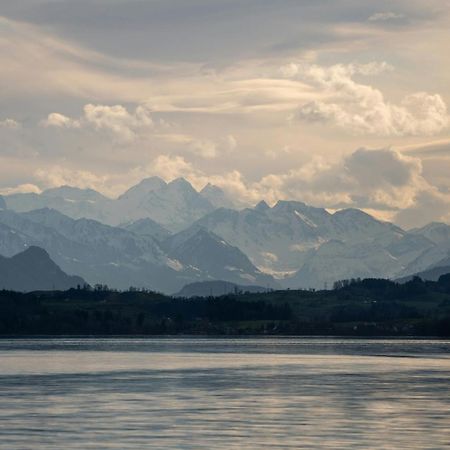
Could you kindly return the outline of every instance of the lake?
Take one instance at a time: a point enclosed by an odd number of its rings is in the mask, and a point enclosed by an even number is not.
[[[316,338],[244,338],[161,338],[103,339],[59,338],[55,339],[0,339],[0,449],[59,449],[289,449],[450,449],[450,340],[371,340]]]

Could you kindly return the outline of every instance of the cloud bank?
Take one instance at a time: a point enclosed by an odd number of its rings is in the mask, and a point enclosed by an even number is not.
[[[117,195],[142,179],[151,175],[162,176],[168,181],[181,177],[186,178],[199,190],[208,183],[219,186],[242,207],[251,206],[263,199],[272,204],[281,199],[302,201],[315,206],[326,207],[332,210],[351,207],[360,208],[371,213],[377,212],[380,218],[393,221],[407,228],[423,225],[431,221],[448,221],[450,217],[450,192],[444,193],[425,179],[421,159],[405,155],[393,149],[368,149],[360,148],[333,164],[321,158],[316,158],[307,164],[284,173],[275,173],[269,174],[256,181],[250,181],[238,170],[217,174],[208,174],[198,168],[181,156],[158,155],[149,165],[136,167],[123,174],[100,176],[88,171],[70,170],[60,166],[54,166],[46,170],[38,169],[34,175],[37,185],[29,185],[3,190],[5,194],[25,191],[38,192],[43,188],[70,185],[82,188],[94,188],[112,196]]]
[[[381,91],[369,85],[358,82],[354,80],[355,75],[367,76],[379,74],[392,68],[386,63],[373,63],[362,65],[351,64],[347,65],[340,64],[327,67],[315,65],[300,65],[292,64],[282,68],[282,73],[288,76],[297,77],[314,85],[327,100],[316,100],[302,104],[292,117],[299,120],[333,125],[353,133],[383,136],[430,136],[438,134],[448,129],[450,122],[446,104],[440,95],[423,92],[412,93],[404,97],[399,104],[394,104],[386,100]]]

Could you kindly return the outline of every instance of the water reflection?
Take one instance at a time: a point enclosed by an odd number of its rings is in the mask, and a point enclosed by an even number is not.
[[[300,339],[155,339],[92,339],[87,341],[80,339],[30,340],[0,340],[0,449],[138,449],[142,448],[197,449],[325,448],[416,449],[440,449],[450,445],[450,365],[448,341],[428,341]]]

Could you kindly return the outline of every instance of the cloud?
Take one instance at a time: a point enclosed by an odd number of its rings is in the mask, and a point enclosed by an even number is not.
[[[162,155],[157,156],[151,163],[144,166],[138,166],[128,172],[125,177],[128,183],[128,187],[146,177],[153,175],[159,176],[168,181],[181,177],[185,178],[198,190],[202,189],[206,184],[210,183],[220,187],[234,199],[236,203],[244,206],[248,206],[255,203],[261,199],[261,192],[251,187],[251,183],[246,182],[242,174],[236,170],[219,174],[208,174],[197,168],[191,163],[181,156]]]
[[[45,127],[49,127],[80,128],[81,124],[79,120],[72,119],[66,116],[59,113],[50,113],[47,118],[41,122],[41,125]]]
[[[209,182],[219,186],[235,199],[239,199],[243,205],[253,204],[263,199],[273,203],[280,199],[304,201],[313,205],[333,208],[346,207],[357,207],[375,210],[386,210],[395,213],[401,209],[414,206],[419,192],[433,192],[434,188],[423,178],[421,161],[417,158],[406,156],[397,151],[389,149],[370,150],[359,149],[336,163],[330,163],[322,158],[315,158],[307,164],[280,174],[269,174],[254,182],[249,182],[237,169],[226,173],[209,175],[197,169],[182,157],[161,155],[145,168],[134,170],[132,178],[136,179],[140,176],[162,175],[168,180],[179,177],[185,177],[196,186],[200,187]]]
[[[175,179],[180,177],[191,178],[198,176],[198,172],[194,169],[193,165],[180,156],[176,156],[158,155],[150,165],[143,171],[152,175],[162,176],[167,180]]]
[[[155,135],[160,139],[166,142],[177,145],[183,153],[187,152],[205,159],[212,159],[217,156],[218,146],[214,141],[207,139],[199,139],[193,136],[184,134],[168,133]]]
[[[232,151],[236,148],[238,144],[237,139],[231,134],[226,137],[226,143],[228,147],[228,149]]]
[[[21,127],[21,124],[15,120],[13,119],[8,118],[1,121],[0,122],[0,128],[11,129],[11,130],[18,129]]]
[[[397,13],[390,11],[386,12],[380,12],[372,14],[368,19],[368,20],[372,22],[383,21],[396,20],[405,18],[404,14]]]
[[[419,159],[406,156],[396,151],[387,149],[373,150],[359,149],[343,160],[343,168],[349,182],[347,187],[351,195],[352,201],[359,206],[386,209],[397,209],[406,208],[414,204],[417,192],[430,188],[422,176],[422,165]]]
[[[332,208],[355,207],[363,209],[380,217],[392,220],[404,227],[421,226],[433,220],[450,221],[450,193],[442,192],[425,178],[422,162],[419,158],[404,154],[391,149],[359,149],[335,163],[329,163],[321,158],[315,158],[310,163],[283,174],[272,174],[264,177],[249,188],[255,190],[264,198],[274,201],[278,199],[297,199],[314,205]]]
[[[0,85],[3,118],[21,118],[20,128],[0,126],[0,168],[2,186],[31,183],[43,186],[61,181],[85,184],[113,194],[153,170],[152,165],[168,171],[167,176],[187,174],[198,186],[207,180],[216,183],[248,205],[261,199],[294,198],[317,205],[356,206],[394,214],[404,198],[408,208],[421,201],[418,192],[431,192],[434,185],[443,196],[450,187],[446,170],[450,167],[441,163],[447,149],[426,149],[427,155],[405,151],[413,160],[382,154],[341,157],[350,150],[362,146],[379,147],[422,144],[422,136],[439,135],[435,141],[448,139],[449,58],[446,46],[450,11],[443,0],[387,2],[372,5],[355,0],[345,2],[264,0],[217,2],[181,0],[174,2],[92,2],[56,2],[25,0],[18,5],[1,2],[0,13],[10,18],[0,18]],[[396,187],[389,179],[374,179],[370,187],[349,172],[350,167],[366,175],[363,164],[379,164],[386,171],[391,163],[406,181]],[[50,179],[36,178],[36,168],[51,175]],[[349,61],[367,62],[375,57],[381,61],[360,65]],[[295,120],[293,127],[285,119],[290,113]],[[173,124],[167,128],[160,125],[160,119]],[[404,14],[403,21],[391,14]],[[60,167],[75,174],[61,173]],[[387,62],[395,64],[395,73]],[[111,14],[104,14],[105,4]],[[34,126],[43,118],[42,126]]]
[[[423,226],[434,221],[445,222],[450,223],[450,195],[439,192],[437,189],[431,189],[423,191],[417,193],[414,204],[411,207],[400,210],[394,217],[395,221],[401,226],[407,229],[409,228]]]
[[[314,206],[336,209],[351,207],[360,208],[385,220],[392,220],[406,228],[423,225],[432,220],[450,221],[450,192],[442,192],[425,177],[422,162],[419,158],[390,149],[362,149],[357,150],[337,161],[332,162],[322,157],[315,157],[309,162],[282,173],[270,173],[257,180],[251,181],[238,170],[224,171],[220,173],[206,173],[182,156],[159,154],[149,163],[136,166],[127,171],[99,175],[91,171],[54,165],[36,170],[34,174],[34,184],[17,186],[11,189],[4,189],[2,193],[25,192],[37,192],[41,189],[65,185],[70,185],[82,188],[93,188],[113,197],[121,193],[144,178],[153,175],[161,176],[167,181],[183,176],[199,190],[208,183],[219,186],[242,207],[253,205],[263,199],[272,204],[279,200],[298,200]]]
[[[335,163],[329,163],[322,158],[315,158],[310,163],[283,174],[273,174],[263,177],[259,184],[259,188],[266,191],[271,201],[279,198],[290,199],[299,199],[315,205],[333,208],[342,207],[356,207],[395,211],[401,208],[410,206],[414,204],[414,196],[420,190],[426,188],[427,184],[421,175],[422,166],[419,159],[405,156],[394,150],[384,149],[375,150],[359,149]]]
[[[407,153],[415,156],[419,156],[423,159],[438,157],[449,158],[450,160],[450,139],[444,139],[435,141],[410,145],[403,146],[399,148],[401,150]]]
[[[195,140],[189,145],[192,152],[204,158],[211,159],[217,157],[217,151],[215,143],[209,140]]]
[[[46,127],[75,128],[87,127],[99,130],[105,130],[110,132],[122,141],[131,141],[135,139],[139,130],[153,128],[154,124],[150,112],[146,107],[141,105],[136,107],[134,111],[130,112],[122,105],[115,105],[111,106],[103,105],[86,104],[83,110],[84,114],[80,118],[74,119],[63,115],[59,113],[51,113],[41,124]]]
[[[8,195],[20,193],[35,193],[39,194],[43,191],[37,186],[33,184],[21,184],[14,187],[0,189],[0,195]]]
[[[195,171],[192,166],[186,167],[178,174],[184,173],[190,181],[197,185],[208,182],[218,185],[231,196],[240,200],[243,205],[253,204],[262,199],[274,204],[278,199],[302,201],[315,206],[336,209],[350,207],[361,208],[384,219],[393,220],[405,227],[422,225],[432,220],[449,220],[450,208],[450,195],[441,192],[424,178],[422,163],[419,158],[409,156],[391,149],[359,149],[339,161],[332,163],[318,156],[306,164],[281,174],[269,174],[254,182],[248,181],[238,170],[220,175],[207,176],[199,171]]]
[[[327,67],[315,65],[294,65],[284,72],[304,80],[312,84],[326,99],[303,103],[291,117],[291,121],[295,119],[308,122],[328,123],[355,134],[359,134],[383,136],[424,136],[435,135],[449,128],[450,122],[446,104],[440,95],[421,92],[410,94],[404,97],[400,104],[393,104],[387,101],[381,91],[371,86],[357,82],[353,79],[355,75],[365,76],[376,75],[392,68],[385,63],[371,63],[362,65],[354,64],[344,65],[340,64]]]
[[[107,176],[100,176],[86,170],[79,170],[61,166],[59,165],[55,165],[42,169],[36,169],[34,176],[39,184],[40,185],[45,188],[57,187],[65,185],[68,185],[81,188],[95,188],[101,190],[105,187],[105,184],[109,177]]]
[[[137,129],[153,127],[153,121],[148,110],[143,106],[139,106],[131,113],[124,107],[120,105],[111,106],[87,104],[84,108],[84,120],[91,125],[98,129],[106,129],[126,140],[131,140],[135,138]]]

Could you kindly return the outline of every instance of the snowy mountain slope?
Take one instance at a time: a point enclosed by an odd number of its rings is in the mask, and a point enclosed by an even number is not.
[[[410,233],[411,234],[424,237],[428,239],[438,245],[450,249],[450,225],[448,225],[443,223],[433,222],[423,227],[411,230]]]
[[[112,219],[113,208],[112,206],[114,201],[91,189],[80,189],[68,186],[45,190],[40,194],[33,193],[13,194],[4,197],[8,208],[17,212],[23,212],[48,207],[59,211],[73,218],[89,217],[102,222],[107,223]]]
[[[332,239],[355,244],[361,242],[378,242],[381,246],[394,243],[405,235],[404,231],[392,224],[381,222],[358,210],[346,210],[331,214],[323,208],[315,208],[300,202],[291,202],[281,201],[271,208],[263,202],[252,209],[248,208],[241,211],[222,209],[217,210],[197,221],[193,226],[201,226],[224,238],[228,242],[240,248],[260,270],[278,273],[298,271],[314,251],[324,243]]]
[[[56,263],[66,272],[79,274],[91,284],[102,283],[112,287],[124,289],[132,285],[158,290],[168,293],[176,291],[189,282],[220,278],[231,282],[239,280],[240,284],[255,283],[273,284],[272,278],[258,271],[239,250],[224,243],[222,239],[207,232],[193,236],[188,236],[172,251],[166,251],[154,237],[138,234],[122,228],[112,227],[90,219],[72,219],[54,210],[46,208],[23,213],[16,213],[10,210],[0,211],[0,254],[9,256],[30,246],[39,246],[47,250]]]
[[[255,207],[237,211],[222,208],[207,215],[193,224],[191,228],[201,226],[221,237],[226,241],[242,250],[261,271],[275,275],[285,287],[323,287],[324,283],[330,284],[339,279],[361,277],[386,277],[390,278],[407,275],[424,269],[444,258],[447,254],[442,229],[439,233],[440,241],[434,236],[435,241],[418,233],[409,233],[391,223],[379,221],[365,212],[354,209],[341,210],[332,214],[322,208],[315,208],[299,202],[281,201],[271,208],[263,201]]]
[[[75,220],[63,215],[57,211],[46,208],[21,214],[22,217],[34,222],[56,230],[64,237],[88,247],[98,256],[102,258],[107,258],[112,261],[125,255],[131,261],[138,259],[147,261],[156,264],[161,264],[164,260],[164,254],[154,239],[135,235],[121,228],[108,226],[96,221],[89,219],[81,219]]]
[[[293,276],[282,281],[285,286],[293,288],[312,288],[321,289],[325,287],[331,288],[336,280],[373,277],[378,278],[389,278],[395,273],[399,273],[403,268],[400,262],[396,259],[385,249],[374,242],[350,244],[335,240],[331,240],[325,243],[311,255],[300,270]]]
[[[271,276],[264,274],[255,267],[244,253],[236,247],[232,246],[216,235],[202,228],[195,230],[190,229],[188,232],[183,232],[168,239],[165,244],[170,257],[180,262],[184,265],[197,270],[203,279],[216,279],[237,282],[241,284],[261,284],[275,287],[276,284]]]
[[[435,223],[408,232],[390,223],[381,221],[358,209],[347,209],[331,213],[323,208],[312,207],[297,201],[279,201],[272,207],[263,201],[254,207],[241,210],[215,207],[229,204],[229,200],[219,188],[208,184],[199,192],[182,177],[167,183],[156,176],[142,181],[114,200],[88,189],[84,190],[65,186],[45,191],[41,194],[14,194],[4,198],[7,207],[0,201],[1,220],[0,241],[2,249],[9,254],[20,250],[24,245],[43,245],[63,268],[77,260],[97,265],[94,273],[112,285],[125,283],[146,286],[167,286],[171,277],[173,282],[217,278],[242,283],[235,277],[244,274],[248,278],[272,275],[287,285],[310,287],[319,287],[333,278],[351,278],[362,276],[402,277],[427,269],[447,257],[450,250],[450,225]],[[14,209],[24,210],[20,227],[15,222]],[[53,210],[35,211],[36,206],[54,205]],[[72,269],[72,273],[79,273],[92,282],[87,273]],[[235,249],[234,253],[227,247],[221,248],[220,241]],[[238,254],[243,255],[252,266],[239,259]],[[238,267],[235,274],[224,267]],[[234,258],[234,264],[224,262]],[[201,235],[200,229],[210,232]],[[66,212],[58,215],[55,210]]]
[[[425,250],[415,259],[404,268],[400,273],[395,276],[399,277],[403,277],[427,270],[439,264],[443,261],[450,256],[450,252],[447,248],[436,245],[434,245],[429,248]]]
[[[121,227],[138,235],[152,237],[158,241],[161,242],[167,239],[172,233],[160,225],[156,222],[149,218],[143,218],[136,221],[121,225]]]
[[[0,222],[0,254],[4,256],[9,257],[21,252],[29,246],[29,238],[25,235],[6,225]]]
[[[337,211],[331,216],[332,228],[332,233],[335,238],[355,243],[358,242],[365,242],[369,239],[375,241],[381,245],[386,246],[396,242],[399,239],[406,235],[406,232],[392,223],[379,221],[372,216],[358,209],[351,208]]]
[[[127,220],[136,220],[147,216],[171,231],[179,231],[214,209],[214,207],[207,199],[203,197],[183,178],[179,178],[157,189],[151,190],[144,194],[140,191],[138,196],[128,197],[120,197],[116,202],[117,211],[120,211]]]
[[[233,209],[235,205],[231,198],[226,195],[223,190],[216,186],[209,183],[200,191],[200,195],[209,201],[216,209],[224,207],[225,208]]]
[[[316,230],[306,226],[300,218],[294,214],[288,215],[279,215],[273,214],[272,210],[264,211],[248,208],[241,211],[228,210],[222,208],[204,217],[194,224],[194,226],[201,226],[221,237],[226,241],[242,250],[256,266],[264,270],[279,271],[294,270],[298,268],[301,260],[300,253],[321,244],[320,237]],[[302,232],[306,227],[306,233]]]
[[[126,192],[119,196],[117,200],[131,205],[136,207],[141,203],[150,192],[157,191],[163,189],[167,184],[164,180],[158,177],[154,176],[142,180],[137,184],[128,189]]]
[[[404,236],[384,247],[388,250],[391,255],[400,261],[406,271],[408,266],[418,259],[427,252],[436,248],[435,244],[424,236],[409,234],[405,234]]]
[[[178,272],[171,268],[169,260],[153,238],[145,238],[119,228],[110,227],[94,221],[85,219],[72,220],[58,212],[46,209],[19,214],[9,211],[0,211],[0,222],[7,232],[13,229],[13,233],[21,239],[17,244],[23,246],[38,246],[47,250],[53,260],[66,272],[79,274],[91,284],[101,283],[118,288],[126,288],[131,285],[172,292],[174,286],[181,286],[186,283],[184,278],[177,281]],[[12,250],[3,244],[0,248],[0,255]]]

